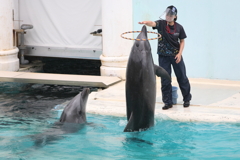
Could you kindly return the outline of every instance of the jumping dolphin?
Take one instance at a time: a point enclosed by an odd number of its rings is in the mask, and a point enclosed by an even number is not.
[[[158,66],[154,64],[151,51],[151,47],[147,37],[147,30],[145,24],[142,28],[141,32],[136,39],[142,39],[139,41],[135,41],[132,47],[127,66],[126,75],[126,82],[125,86],[126,92],[127,117],[128,122],[123,132],[127,132],[140,131],[145,130],[154,125],[154,116],[156,97],[156,76],[171,79],[168,73],[163,68]]]
[[[35,139],[35,145],[37,146],[41,146],[45,145],[50,142],[60,139],[61,139],[61,135],[68,133],[73,133],[78,131],[82,128],[85,123],[86,125],[86,106],[90,90],[89,88],[84,88],[82,92],[81,92],[72,99],[67,105],[64,109],[61,115],[59,122],[55,122],[54,125],[43,133],[33,136],[31,137]]]

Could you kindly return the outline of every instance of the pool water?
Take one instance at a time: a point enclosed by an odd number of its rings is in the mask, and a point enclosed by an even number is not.
[[[54,124],[59,118],[61,114],[61,110],[55,109],[61,104],[71,99],[81,88],[67,88],[59,89],[64,86],[35,86],[28,86],[20,84],[13,86],[9,84],[1,84],[0,91],[0,159],[49,159],[111,159],[182,159],[180,160],[188,159],[192,160],[197,159],[240,159],[240,124],[236,123],[213,123],[191,122],[182,122],[160,119],[156,119],[155,126],[148,130],[143,132],[125,133],[123,131],[127,123],[126,118],[124,117],[104,116],[92,114],[87,114],[87,121],[90,123],[80,127],[77,132],[66,134],[60,134]],[[49,93],[42,93],[43,88],[48,88]]]

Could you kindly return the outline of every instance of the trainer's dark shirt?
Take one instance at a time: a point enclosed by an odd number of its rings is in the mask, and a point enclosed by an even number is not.
[[[162,55],[163,56],[174,56],[179,53],[180,44],[179,41],[180,39],[184,39],[187,37],[183,27],[179,24],[177,22],[173,22],[176,24],[172,26],[168,25],[170,29],[171,34],[167,32],[167,22],[164,20],[157,20],[156,22],[155,20],[156,26],[157,27],[153,27],[153,29],[157,29],[158,31],[162,36],[158,41],[158,54]]]

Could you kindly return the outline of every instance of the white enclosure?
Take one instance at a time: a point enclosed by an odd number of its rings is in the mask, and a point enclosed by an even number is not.
[[[27,30],[26,29],[27,33],[25,35],[25,43],[28,47],[26,55],[35,56],[60,57],[73,58],[99,59],[102,52],[102,40],[101,36],[94,36],[89,33],[101,28],[101,0],[40,0],[14,0],[15,6],[15,19],[19,19],[15,21],[15,27],[17,30],[16,26],[20,28],[22,24],[29,24],[33,25],[33,29]]]

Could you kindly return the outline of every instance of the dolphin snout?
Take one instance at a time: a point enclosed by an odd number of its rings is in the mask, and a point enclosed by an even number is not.
[[[81,93],[81,95],[82,99],[87,100],[88,96],[90,93],[90,88],[84,88]]]
[[[86,88],[86,92],[89,93],[93,92],[91,91],[90,88]]]

